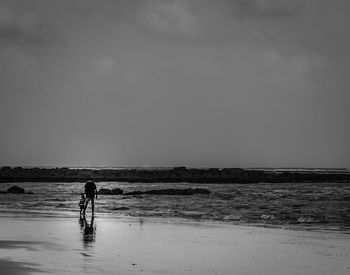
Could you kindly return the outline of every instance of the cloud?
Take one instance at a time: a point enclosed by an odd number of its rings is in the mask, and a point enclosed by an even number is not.
[[[1,6],[0,7],[0,43],[14,44],[27,43],[35,43],[42,42],[47,33],[47,31],[44,27],[39,21],[38,16],[34,13],[29,11],[23,12],[18,13],[11,9]]]
[[[103,76],[107,76],[112,75],[115,70],[116,66],[116,63],[114,59],[108,56],[103,56],[105,57],[101,57],[93,59],[91,61],[95,69],[99,75]]]
[[[21,94],[26,92],[33,93],[41,93],[41,88],[46,79],[45,71],[42,68],[38,58],[27,53],[18,47],[16,46],[4,46],[0,48],[0,64],[3,66],[0,66],[0,74],[1,90],[3,96],[15,93]]]
[[[271,67],[282,66],[286,69],[286,75],[295,74],[303,76],[307,76],[307,75],[321,70],[325,68],[327,64],[327,58],[323,56],[315,54],[305,55],[300,54],[296,54],[291,56],[281,54],[277,51],[273,49],[266,49],[262,54],[263,59],[265,64]]]
[[[142,165],[165,165],[175,163],[198,165],[232,165],[239,162],[244,165],[289,165],[298,164],[325,165],[334,162],[337,154],[345,161],[349,159],[343,148],[348,148],[349,131],[344,127],[350,111],[347,106],[349,81],[346,68],[349,59],[347,27],[349,19],[346,1],[302,0],[176,0],[106,1],[102,4],[93,0],[83,0],[73,4],[69,1],[0,1],[5,7],[0,8],[0,113],[3,135],[1,162],[37,164],[89,165]],[[304,159],[313,152],[319,152],[308,162]],[[51,43],[59,38],[65,43]],[[51,33],[50,25],[58,32]]]
[[[196,32],[197,26],[196,18],[191,11],[188,1],[184,0],[172,0],[168,1],[156,0],[147,1],[144,9],[140,15],[141,20],[151,29],[156,32],[160,33],[177,34],[186,35],[190,35]]]
[[[299,0],[233,0],[235,1],[226,0],[227,5],[230,7],[234,15],[241,17],[247,16],[250,17],[266,17],[279,18],[292,16],[297,14],[301,9],[307,5],[305,1]]]
[[[176,38],[177,42],[187,40],[185,41],[209,43],[220,43],[234,39],[235,43],[241,40],[246,40],[250,33],[256,33],[258,29],[263,29],[269,20],[280,20],[300,16],[311,7],[315,0],[311,0],[307,3],[302,0],[203,0],[199,1],[191,0],[148,0],[142,5],[138,12],[138,19],[144,27],[159,35],[165,35]],[[257,22],[263,26],[253,26]],[[278,28],[276,25],[273,29]]]
[[[0,74],[1,88],[3,96],[15,93],[22,93],[29,92],[30,94],[39,92],[46,79],[45,72],[42,67],[40,55],[45,51],[41,47],[38,52],[36,47],[31,47],[45,44],[45,43],[50,36],[36,14],[29,11],[17,12],[16,8],[8,8],[0,5]]]
[[[277,16],[277,17],[284,16],[288,16],[293,15],[298,12],[301,7],[303,1],[299,0],[252,0],[252,5],[256,13],[260,15]]]

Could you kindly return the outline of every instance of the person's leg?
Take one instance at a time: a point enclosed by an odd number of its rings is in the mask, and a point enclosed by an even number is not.
[[[91,201],[92,215],[94,215],[94,198],[92,198]]]
[[[84,211],[83,209],[83,214],[85,217],[85,213],[90,200],[91,199],[87,198],[85,200]]]

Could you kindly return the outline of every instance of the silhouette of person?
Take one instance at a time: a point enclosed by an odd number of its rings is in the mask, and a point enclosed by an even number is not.
[[[85,207],[85,194],[81,194],[81,198],[79,202],[80,213],[80,217],[81,217]]]
[[[85,204],[83,212],[83,216],[85,216],[86,209],[90,201],[91,201],[92,216],[93,214],[94,216],[94,200],[95,196],[97,200],[98,197],[96,184],[90,180],[85,184],[84,189],[85,187],[85,193],[86,197],[85,200]]]

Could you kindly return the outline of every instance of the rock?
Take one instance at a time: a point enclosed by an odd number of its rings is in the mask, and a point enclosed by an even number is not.
[[[123,194],[123,190],[119,188],[115,188],[113,189],[112,190],[112,195],[122,195]]]
[[[131,209],[127,207],[116,207],[114,208],[112,209],[114,210],[119,211],[123,211]]]
[[[3,166],[5,167],[1,167],[0,171],[3,172],[7,172],[11,171],[11,167],[7,166]]]
[[[145,191],[135,191],[126,193],[123,195],[140,195],[144,194],[153,195],[185,195],[204,194],[210,194],[210,191],[206,189],[200,188],[195,188],[179,189],[175,189],[170,188],[170,189],[151,190]]]
[[[104,188],[102,188],[98,191],[98,195],[112,195],[112,190],[110,189]]]
[[[170,183],[177,182],[202,183],[251,183],[268,182],[272,183],[293,182],[329,182],[350,183],[350,174],[347,170],[341,171],[326,171],[292,172],[281,169],[280,171],[268,170],[256,170],[252,169],[246,170],[238,168],[225,168],[221,169],[215,168],[187,168],[183,166],[164,169],[96,169],[88,169],[52,168],[34,168],[10,167],[0,167],[0,182],[5,183],[13,182],[14,184],[18,182],[84,182],[89,179],[101,182],[166,182]]]
[[[185,166],[180,166],[179,167],[175,167],[174,166],[173,171],[186,171],[187,170]]]
[[[115,188],[111,190],[112,189],[102,188],[98,191],[99,196],[100,195],[121,195],[123,194],[123,190],[119,188]]]
[[[10,187],[7,191],[7,193],[20,194],[21,194],[25,193],[25,190],[24,189],[17,186],[14,186]]]

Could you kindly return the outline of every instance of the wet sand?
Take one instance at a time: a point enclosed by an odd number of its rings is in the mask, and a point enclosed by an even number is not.
[[[350,234],[330,232],[300,231],[208,223],[190,222],[177,220],[157,219],[118,218],[97,215],[92,222],[90,215],[85,221],[73,216],[36,214],[0,213],[0,274],[102,274],[214,274],[257,275],[288,274],[292,275],[349,274]]]

